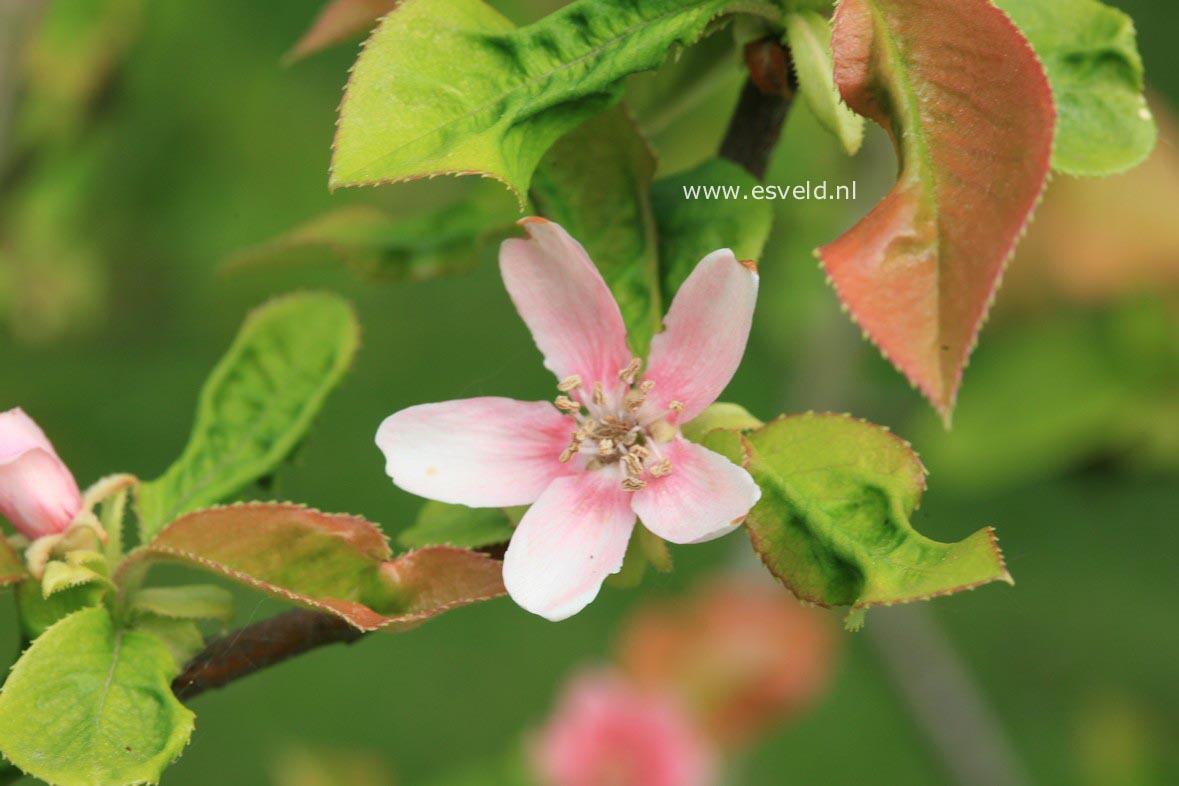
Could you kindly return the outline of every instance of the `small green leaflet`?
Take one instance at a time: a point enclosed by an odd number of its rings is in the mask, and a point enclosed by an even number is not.
[[[163,769],[179,756],[193,731],[194,715],[175,699],[169,685],[178,670],[173,656],[159,640],[145,632],[116,629],[105,607],[83,609],[61,620],[33,643],[14,667],[0,695],[0,751],[20,769],[55,786],[119,786],[158,782]]]
[[[401,531],[397,539],[401,545],[411,548],[418,548],[434,545],[448,545],[461,548],[476,549],[507,542],[514,532],[514,521],[503,508],[475,508],[427,500],[413,525]]]
[[[304,438],[316,414],[351,364],[359,343],[359,327],[352,309],[342,298],[328,294],[304,293],[277,299],[257,310],[247,320],[232,347],[214,371],[201,394],[194,431],[182,456],[163,476],[139,487],[140,541],[147,542],[176,517],[221,501],[256,479],[274,471]]]
[[[749,433],[713,432],[705,442],[731,456],[738,439],[746,466],[762,490],[762,498],[746,520],[754,547],[770,571],[802,600],[825,606],[851,606],[855,609],[925,599],[999,581],[1011,582],[991,528],[982,529],[960,542],[949,544],[933,541],[916,532],[909,521],[924,489],[924,469],[916,455],[905,442],[880,427],[845,416],[814,414],[781,418]]]
[[[780,21],[780,9],[763,0],[577,0],[534,24],[518,28],[482,0],[407,0],[381,22],[355,65],[340,110],[330,181],[332,187],[394,182],[438,174],[481,174],[501,180],[523,201],[538,163],[552,144],[586,120],[618,102],[626,75],[658,68],[676,48],[693,44],[724,13],[736,10]]]
[[[830,22],[823,16],[813,11],[805,11],[786,15],[787,41],[795,69],[800,91],[808,106],[822,126],[835,135],[849,155],[855,155],[863,144],[865,120],[844,104],[834,80],[834,64],[831,46],[832,34]]]
[[[234,614],[234,602],[232,592],[215,585],[189,585],[166,587],[152,587],[139,590],[134,594],[130,608],[136,614],[182,620],[211,619],[226,624],[232,621]]]
[[[1055,170],[1071,175],[1100,176],[1121,172],[1138,164],[1148,156],[1157,140],[1157,128],[1143,95],[1144,73],[1132,19],[1122,12],[1095,0],[995,0],[995,4],[1006,12],[1027,37],[1043,63],[1052,88],[1058,119],[1052,165]]]
[[[658,230],[664,300],[669,303],[680,286],[706,255],[720,248],[730,247],[739,260],[759,260],[769,236],[774,214],[769,203],[761,200],[754,201],[691,199],[685,194],[685,188],[736,187],[746,194],[759,182],[737,164],[724,159],[715,158],[706,161],[692,170],[659,180],[652,189],[652,201]]]

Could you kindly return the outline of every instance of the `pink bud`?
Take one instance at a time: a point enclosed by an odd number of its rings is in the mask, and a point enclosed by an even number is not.
[[[58,456],[44,432],[20,408],[0,413],[0,511],[19,532],[32,539],[64,531],[82,508],[82,498],[72,474]]]
[[[668,697],[644,692],[620,676],[607,673],[589,673],[575,679],[567,689],[560,706],[541,735],[535,750],[535,765],[544,786],[710,786],[716,782],[716,758],[714,749],[695,727],[691,718]]]

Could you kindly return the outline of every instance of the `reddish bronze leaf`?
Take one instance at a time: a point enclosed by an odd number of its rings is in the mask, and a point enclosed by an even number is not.
[[[426,547],[394,558],[381,531],[360,517],[323,513],[291,504],[254,503],[202,510],[182,517],[164,529],[154,540],[127,559],[131,562],[153,558],[175,560],[217,573],[276,597],[337,615],[361,630],[405,629],[451,608],[503,595],[501,563],[475,552],[444,546]]]
[[[378,19],[391,11],[397,4],[396,0],[330,0],[322,9],[310,27],[293,47],[286,57],[287,62],[293,62],[367,32],[375,26]]]
[[[949,421],[964,368],[1003,271],[1045,185],[1051,157],[1055,112],[1045,73],[1025,38],[1003,13],[986,0],[843,0],[836,11],[833,44],[836,81],[848,106],[883,126],[893,139],[901,168],[896,186],[857,226],[818,252],[839,295],[869,337]]]

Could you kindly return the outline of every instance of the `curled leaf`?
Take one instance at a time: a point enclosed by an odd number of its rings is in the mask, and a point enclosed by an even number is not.
[[[741,437],[746,467],[762,490],[762,497],[746,521],[755,549],[771,572],[801,599],[824,606],[851,606],[855,609],[920,600],[972,588],[994,581],[1012,582],[990,527],[954,544],[938,543],[919,534],[909,522],[925,487],[923,466],[908,444],[880,427],[840,415],[806,415],[779,419]]]
[[[426,547],[394,558],[383,535],[377,527],[361,518],[342,514],[327,514],[290,504],[254,503],[202,510],[185,516],[165,528],[153,541],[128,557],[129,564],[155,559],[179,561],[231,579],[284,600],[333,614],[362,630],[400,630],[453,608],[503,595],[500,563],[481,554],[447,546]]]
[[[846,103],[890,132],[901,164],[898,182],[886,198],[846,234],[818,251],[839,296],[867,335],[949,421],[965,365],[1005,267],[1035,207],[1048,176],[1055,118],[1050,87],[1032,49],[1011,21],[987,0],[843,0],[836,11],[833,41],[837,82]]]

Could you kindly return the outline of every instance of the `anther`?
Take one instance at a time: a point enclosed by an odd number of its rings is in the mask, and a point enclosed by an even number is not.
[[[624,491],[634,492],[646,488],[646,482],[634,478],[628,477],[622,481],[621,486]]]
[[[605,404],[604,390],[600,381],[596,381],[594,384],[592,396],[592,400],[595,405],[601,406]]]
[[[562,453],[559,458],[560,463],[568,463],[577,452],[579,448],[574,444],[570,444]]]
[[[643,471],[643,465],[641,460],[632,453],[628,453],[623,456],[622,460],[625,465],[627,472],[629,476],[637,478],[641,476]]]
[[[637,457],[641,460],[645,461],[650,455],[650,450],[642,445],[635,445],[630,448],[629,452]]]
[[[560,382],[557,386],[558,390],[566,393],[574,390],[581,386],[582,382],[580,375],[571,375]]]
[[[682,414],[685,409],[685,405],[681,402],[677,400],[673,400],[669,402],[668,407],[672,410],[678,413]]]
[[[670,459],[664,459],[655,463],[649,469],[650,474],[656,478],[664,477],[672,473],[672,463]]]
[[[599,453],[603,456],[607,456],[613,452],[615,447],[615,442],[611,439],[607,438],[599,441],[598,445],[599,449]]]
[[[632,390],[627,392],[624,398],[624,407],[628,413],[635,413],[642,407],[646,400],[646,397],[642,392]]]
[[[565,395],[561,395],[556,398],[554,402],[557,408],[570,413],[575,413],[581,411],[581,405]]]
[[[650,392],[654,388],[656,384],[654,380],[646,380],[641,383],[639,387],[642,392],[646,394]]]
[[[633,385],[643,362],[638,357],[633,357],[628,365],[618,373],[619,379],[628,385]]]

